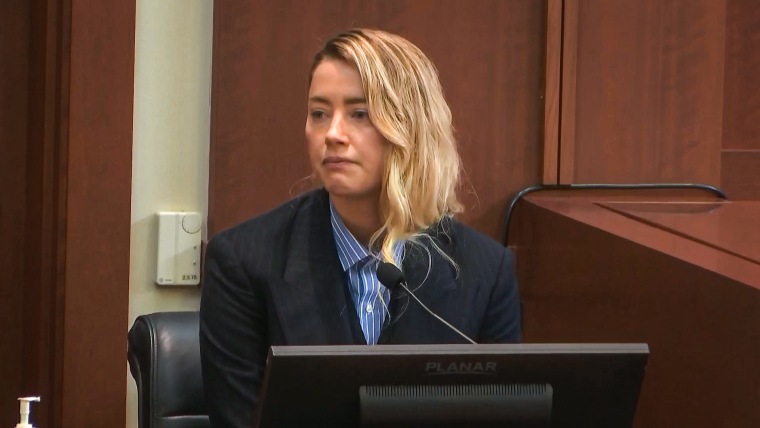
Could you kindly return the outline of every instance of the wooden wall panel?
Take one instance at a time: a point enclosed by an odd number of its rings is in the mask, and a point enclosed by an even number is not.
[[[209,228],[211,234],[271,208],[310,187],[309,180],[301,180],[310,174],[303,138],[307,73],[313,55],[330,36],[354,26],[377,27],[402,34],[424,50],[437,66],[454,118],[468,179],[478,196],[464,198],[468,211],[464,220],[494,237],[498,237],[508,198],[518,189],[540,181],[544,105],[542,97],[545,67],[546,2],[518,0],[464,1],[338,1],[284,2],[219,0],[215,2],[214,29]]]
[[[721,154],[721,168],[722,172],[721,185],[731,200],[760,200],[760,150],[754,151],[724,150]]]
[[[21,372],[19,368],[22,362],[22,319],[24,283],[24,230],[26,207],[26,160],[28,71],[29,63],[30,6],[27,0],[0,1],[0,189],[0,229],[4,236],[0,243],[0,270],[2,277],[0,284],[0,385],[0,426],[14,426],[18,421],[17,393],[21,388]]]
[[[634,426],[643,428],[676,427],[751,427],[760,424],[760,410],[757,405],[760,369],[758,365],[760,332],[756,327],[760,322],[760,268],[755,259],[737,257],[730,251],[700,239],[628,218],[593,204],[606,200],[601,198],[533,195],[526,198],[515,221],[517,230],[517,271],[524,303],[524,341],[545,343],[648,343],[651,354],[644,378]],[[653,210],[650,198],[640,198],[647,210]],[[700,215],[671,211],[671,220],[679,216]],[[721,229],[704,231],[705,236]],[[728,236],[742,232],[739,227]],[[743,245],[752,244],[745,238]]]
[[[62,187],[66,180],[65,166],[66,138],[60,127],[66,122],[61,107],[68,85],[64,78],[68,62],[68,41],[70,14],[65,13],[66,3],[54,0],[35,0],[30,3],[30,26],[29,69],[27,141],[21,142],[26,148],[26,199],[24,252],[25,256],[24,270],[23,361],[20,368],[24,374],[20,390],[25,395],[39,395],[43,402],[34,405],[32,422],[38,426],[55,426],[61,424],[63,336],[62,331],[63,318],[65,239],[63,232],[65,225],[65,192]]]
[[[571,127],[567,135],[563,131],[560,179],[564,183],[610,182],[616,183],[692,181],[719,184],[721,150],[726,5],[724,0],[644,0],[631,2],[626,0],[565,0],[566,24],[577,2],[577,26],[565,27],[565,34],[577,33],[577,46],[564,46],[563,73],[562,128]],[[574,74],[567,74],[565,65],[574,61],[576,65]],[[574,83],[574,91],[566,92],[566,85]],[[576,58],[567,56],[574,50]],[[566,153],[566,142],[571,151]]]
[[[749,0],[727,0],[724,95],[723,118],[723,135],[721,159],[721,185],[731,199],[760,200],[760,48],[760,2]]]
[[[760,150],[760,2],[753,0],[726,0],[725,70],[723,116],[723,149],[736,150]]]
[[[62,419],[64,427],[101,426],[122,426],[126,418],[126,330],[128,319],[131,209],[131,184],[132,122],[134,83],[135,2],[91,0],[71,2],[71,22],[69,87],[67,104],[68,122],[64,129],[68,134],[66,201],[65,316],[64,322]]]
[[[559,162],[559,155],[561,80],[562,52],[563,6],[563,0],[547,0],[547,9],[546,51],[545,72],[545,83],[544,132],[542,180],[542,184],[558,184]]]
[[[579,0],[563,0],[562,52],[561,77],[561,111],[558,148],[559,153],[558,168],[558,179],[560,184],[569,184],[575,182],[575,162],[576,104],[578,48],[578,18]]]
[[[0,159],[0,184],[3,188],[0,206],[0,222],[5,238],[0,246],[0,267],[5,275],[0,288],[0,318],[2,322],[0,379],[0,425],[13,426],[18,420],[17,396],[40,395],[43,402],[34,405],[32,421],[38,427],[120,426],[124,424],[126,401],[125,368],[129,262],[135,4],[121,1],[15,0],[0,5],[0,96],[0,140],[3,153]]]

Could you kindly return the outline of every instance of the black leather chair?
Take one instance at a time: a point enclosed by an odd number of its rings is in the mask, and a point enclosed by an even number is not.
[[[198,334],[199,330],[199,321],[198,312],[162,312],[138,316],[128,334],[128,359],[131,373],[135,380],[138,392],[138,423],[140,428],[201,428],[210,426],[203,395]]]

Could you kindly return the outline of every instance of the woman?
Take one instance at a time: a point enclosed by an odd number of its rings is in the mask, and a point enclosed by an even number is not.
[[[313,174],[322,187],[218,235],[208,244],[202,296],[200,333],[204,388],[213,426],[250,426],[269,347],[279,345],[464,343],[461,336],[399,290],[391,292],[377,280],[378,261],[391,262],[403,270],[408,287],[432,311],[476,342],[516,342],[520,340],[519,299],[510,250],[451,217],[462,209],[456,194],[461,168],[452,129],[451,117],[434,66],[416,46],[396,35],[374,30],[355,29],[334,37],[316,56],[310,74],[305,133]]]

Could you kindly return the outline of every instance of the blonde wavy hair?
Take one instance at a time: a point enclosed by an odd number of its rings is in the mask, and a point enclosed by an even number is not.
[[[385,261],[394,262],[393,251],[396,243],[403,239],[417,242],[418,238],[429,236],[424,232],[445,218],[463,210],[456,193],[460,182],[461,162],[454,137],[451,112],[445,100],[436,68],[419,48],[400,36],[373,29],[353,29],[332,38],[316,55],[310,73],[310,81],[316,68],[322,61],[331,59],[344,61],[358,70],[367,102],[370,120],[391,145],[386,155],[379,205],[384,224],[370,239],[370,248],[379,249],[380,255]],[[440,252],[440,248],[433,242],[434,247]]]

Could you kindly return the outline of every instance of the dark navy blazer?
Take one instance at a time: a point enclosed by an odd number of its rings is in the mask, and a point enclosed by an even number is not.
[[[331,227],[328,192],[321,189],[304,194],[269,212],[218,234],[209,242],[206,253],[200,314],[200,341],[204,388],[212,426],[252,427],[255,398],[260,388],[269,346],[277,345],[366,344],[338,256]],[[490,238],[452,219],[446,219],[428,231],[429,235],[456,264],[456,269],[424,237],[418,241],[424,245],[406,244],[403,268],[409,287],[425,305],[478,343],[519,342],[521,337],[520,306],[511,251]],[[378,344],[464,343],[463,339],[402,292],[395,292],[390,303],[391,318],[387,319]]]

